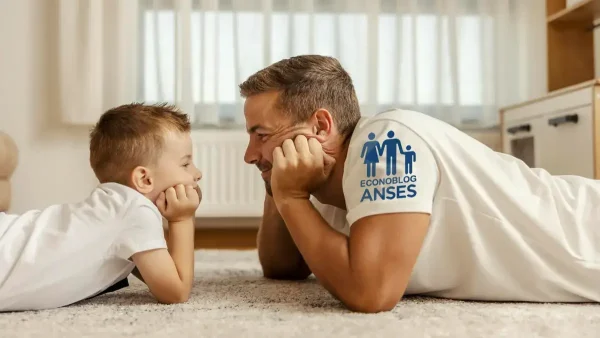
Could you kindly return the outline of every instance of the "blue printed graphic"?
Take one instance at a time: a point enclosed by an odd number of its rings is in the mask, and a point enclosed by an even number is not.
[[[401,140],[395,137],[395,132],[391,130],[387,132],[387,138],[381,144],[375,139],[376,135],[372,132],[367,135],[369,140],[364,143],[361,152],[361,158],[363,158],[366,166],[366,177],[372,179],[361,180],[360,187],[364,189],[360,202],[369,201],[414,198],[417,194],[417,177],[413,172],[413,165],[417,160],[415,152],[410,145],[406,145],[406,150],[403,149]],[[381,156],[385,156],[386,172],[386,178],[371,178],[376,176],[376,168]],[[398,156],[404,156],[404,175],[397,176],[397,164]]]
[[[398,173],[396,168],[398,152],[405,156],[405,174],[412,174],[413,164],[416,160],[416,152],[411,150],[411,146],[407,144],[406,151],[403,150],[401,141],[393,136],[396,134],[390,130],[387,134],[388,139],[382,142],[382,144],[375,140],[375,134],[372,132],[368,134],[369,141],[366,141],[363,146],[361,153],[361,158],[364,158],[364,164],[366,165],[367,173],[367,177],[372,177],[376,176],[376,164],[379,163],[379,157],[385,153],[386,163],[386,176],[394,176]]]
[[[370,141],[365,142],[363,146],[361,154],[361,158],[365,157],[364,158],[364,164],[366,164],[367,170],[367,177],[374,177],[376,174],[376,164],[379,163],[379,158],[381,151],[381,146],[378,141],[373,141],[375,137],[375,134],[371,132],[368,136]]]
[[[400,151],[404,154],[405,158],[405,174],[412,174],[412,170],[413,166],[412,165],[416,160],[416,153],[413,151],[411,151],[411,146],[407,145],[406,149],[409,151],[404,152]]]
[[[379,155],[383,155],[384,150],[386,153],[386,175],[388,176],[392,175],[396,175],[396,171],[397,149],[398,149],[400,153],[403,153],[401,142],[400,140],[394,137],[395,133],[393,131],[389,131],[387,134],[388,139],[383,142],[381,150]]]

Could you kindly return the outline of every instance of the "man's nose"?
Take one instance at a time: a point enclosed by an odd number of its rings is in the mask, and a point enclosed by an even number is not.
[[[244,161],[249,164],[253,164],[257,163],[260,159],[260,152],[253,145],[249,144],[247,147],[244,157]]]

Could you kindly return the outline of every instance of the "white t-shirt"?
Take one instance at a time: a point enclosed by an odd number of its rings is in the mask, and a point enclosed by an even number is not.
[[[352,223],[368,215],[402,212],[431,212],[430,226],[405,294],[421,294],[439,297],[470,300],[582,302],[600,300],[600,181],[573,176],[552,176],[545,170],[529,167],[516,157],[497,152],[448,124],[418,112],[394,110],[381,113],[371,118],[362,118],[352,136],[345,165],[343,184],[347,212],[312,199],[315,206],[332,227],[348,236]]]
[[[99,184],[86,199],[78,203],[54,205],[41,210],[33,210],[20,215],[0,213],[0,311],[36,310],[65,306],[98,294],[129,275],[135,266],[130,258],[134,253],[159,248],[166,248],[161,215],[156,206],[148,199],[133,189],[116,183]]]

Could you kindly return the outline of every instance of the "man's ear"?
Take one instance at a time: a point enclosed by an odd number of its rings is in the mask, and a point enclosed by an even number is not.
[[[154,189],[154,182],[151,171],[147,168],[142,166],[138,166],[132,171],[131,176],[131,181],[134,188],[141,193],[146,194],[152,192]]]
[[[333,119],[331,115],[328,110],[322,108],[315,111],[312,117],[313,121],[313,131],[316,135],[323,136],[328,136],[333,128]]]

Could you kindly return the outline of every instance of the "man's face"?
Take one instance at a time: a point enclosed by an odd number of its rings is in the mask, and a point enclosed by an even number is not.
[[[272,196],[271,185],[270,185],[273,154],[275,148],[282,145],[283,141],[289,138],[292,139],[296,136],[301,134],[306,135],[313,135],[311,126],[307,124],[292,124],[289,118],[277,109],[276,105],[279,93],[274,92],[268,92],[248,97],[245,102],[244,109],[246,124],[249,135],[249,141],[244,158],[246,163],[256,165],[260,171],[268,194]]]

